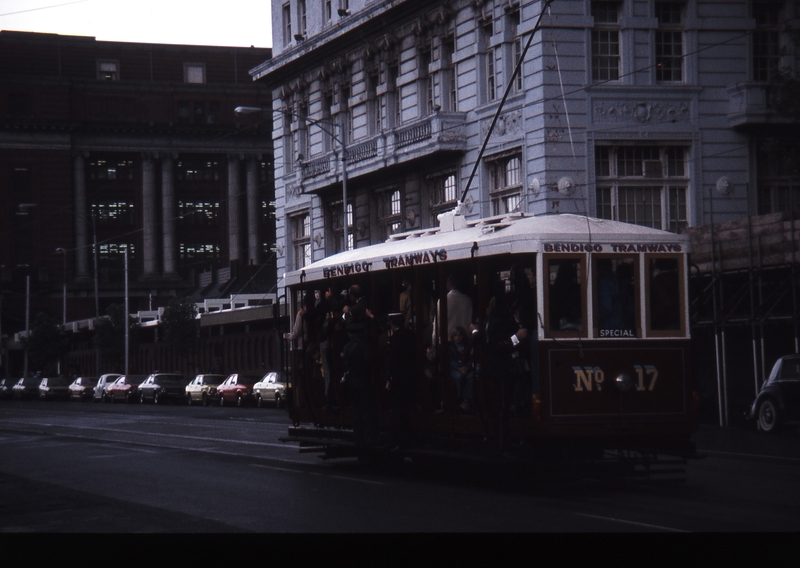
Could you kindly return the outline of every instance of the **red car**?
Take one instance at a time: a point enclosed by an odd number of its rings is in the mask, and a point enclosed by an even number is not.
[[[113,403],[117,401],[123,401],[131,403],[139,400],[139,394],[138,389],[140,384],[148,378],[148,375],[123,375],[107,388],[107,394],[109,402]]]
[[[261,375],[237,374],[230,374],[227,379],[217,389],[217,394],[219,398],[220,406],[233,403],[241,407],[246,403],[255,401],[254,390],[254,384],[261,380]]]

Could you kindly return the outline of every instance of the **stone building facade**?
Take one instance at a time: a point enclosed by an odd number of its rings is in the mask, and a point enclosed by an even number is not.
[[[351,247],[380,242],[393,232],[437,226],[437,214],[456,206],[474,169],[475,175],[464,198],[464,213],[471,219],[519,211],[537,214],[568,212],[621,220],[673,231],[708,222],[777,211],[800,202],[797,186],[762,143],[767,139],[797,142],[797,124],[776,112],[769,94],[780,70],[797,70],[798,50],[784,26],[800,14],[798,1],[706,0],[556,0],[549,4],[531,0],[450,0],[442,2],[339,0],[273,0],[273,58],[251,70],[252,77],[272,89],[279,274],[343,249],[345,218]],[[508,94],[482,157],[478,153],[506,90]],[[534,34],[517,77],[513,70],[543,10],[540,28]],[[343,172],[346,176],[347,209],[343,206]]]
[[[211,284],[210,273],[224,280],[250,266],[270,266],[260,273],[274,282],[274,230],[271,122],[234,114],[237,105],[270,105],[270,91],[249,78],[248,70],[270,58],[270,49],[142,44],[97,41],[93,38],[1,31],[0,36],[0,228],[0,289],[4,294],[2,330],[5,335],[25,328],[23,316],[26,278],[31,278],[31,314],[44,311],[69,322],[94,317],[94,275],[99,283],[99,313],[112,303],[123,303],[124,251],[128,249],[131,312],[165,306],[171,297]]]

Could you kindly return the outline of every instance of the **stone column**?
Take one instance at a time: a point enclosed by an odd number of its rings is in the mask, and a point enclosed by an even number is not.
[[[81,279],[89,279],[88,261],[89,257],[89,242],[87,236],[88,224],[90,220],[87,205],[85,166],[85,161],[83,155],[76,155],[73,161],[74,193],[74,225],[76,254],[75,252],[76,278]]]
[[[239,159],[235,156],[229,156],[228,161],[228,221],[229,243],[229,260],[231,261],[240,259],[239,233],[240,229],[239,212],[239,195],[240,191],[239,168]]]
[[[248,241],[248,264],[258,264],[259,254],[259,228],[258,223],[261,210],[259,199],[258,182],[258,160],[252,158],[247,161],[247,219]]]
[[[157,264],[156,242],[157,238],[156,213],[156,206],[155,163],[152,155],[144,155],[142,162],[142,198],[143,208],[142,212],[143,224],[143,257],[144,277],[156,276]]]
[[[163,244],[163,270],[165,275],[175,275],[176,271],[176,245],[175,240],[176,208],[174,188],[173,165],[173,160],[172,156],[165,156],[162,160],[162,178],[161,182],[162,192]]]

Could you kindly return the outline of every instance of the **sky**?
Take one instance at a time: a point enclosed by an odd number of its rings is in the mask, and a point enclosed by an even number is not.
[[[269,0],[4,0],[0,0],[0,29],[71,35],[90,36],[102,41],[250,47],[272,47],[272,38]]]

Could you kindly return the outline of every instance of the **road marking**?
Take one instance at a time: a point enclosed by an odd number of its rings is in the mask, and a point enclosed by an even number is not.
[[[615,522],[634,525],[649,528],[673,532],[690,532],[684,530],[661,526],[638,522],[615,518],[581,513],[575,513],[576,515],[603,520],[609,520]]]
[[[324,477],[329,478],[345,480],[382,486],[388,485],[387,483],[361,479],[343,476],[333,475],[326,473],[307,471],[300,471],[295,469],[283,468],[258,464],[250,464],[250,466],[294,473],[300,473]],[[310,464],[302,464],[306,466]]]
[[[777,460],[781,461],[796,462],[800,462],[800,458],[793,458],[778,456],[766,455],[752,454],[748,454],[736,452],[711,451],[709,450],[701,450],[703,453],[720,455],[735,456],[751,458]]]
[[[110,428],[101,428],[90,426],[67,425],[34,423],[26,422],[16,422],[15,424],[38,427],[50,427],[55,428],[98,431],[108,433],[113,433],[134,434],[140,436],[148,436],[165,437],[203,441],[218,442],[228,444],[235,444],[250,445],[264,447],[271,447],[296,450],[295,446],[288,445],[284,443],[277,443],[259,442],[243,440],[233,440],[229,438],[204,437],[193,435],[185,435],[165,433],[144,433],[140,431]],[[64,431],[50,433],[61,436],[71,435]]]

